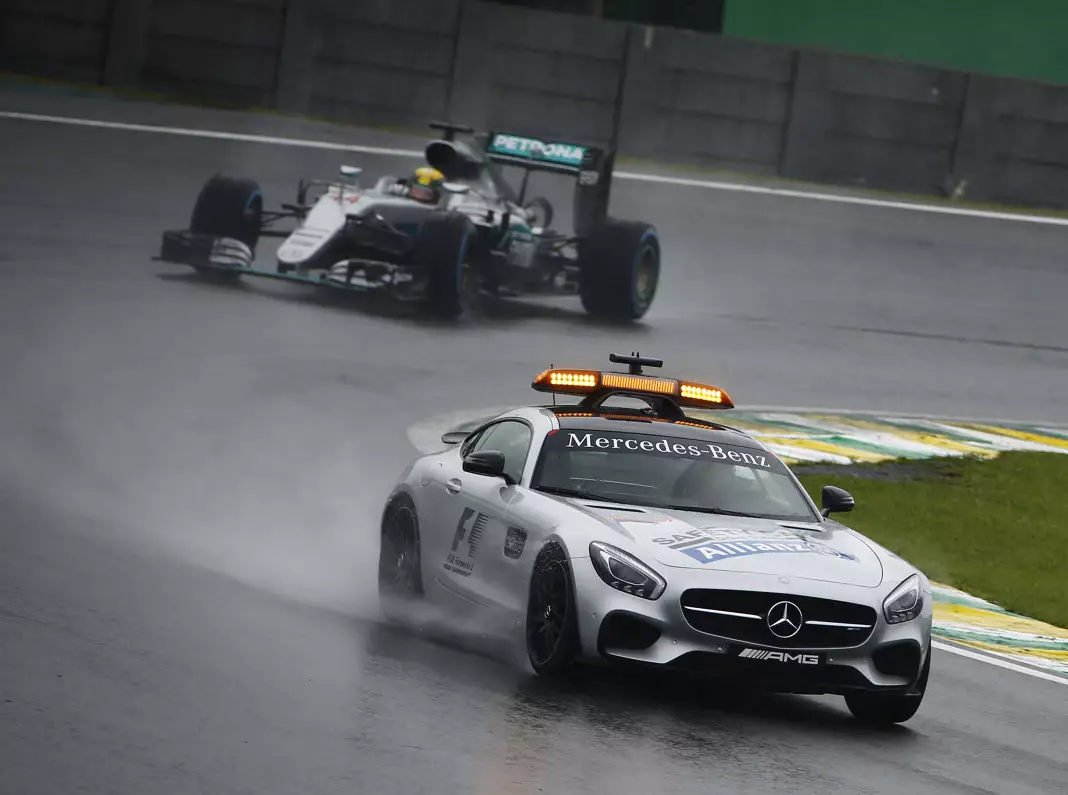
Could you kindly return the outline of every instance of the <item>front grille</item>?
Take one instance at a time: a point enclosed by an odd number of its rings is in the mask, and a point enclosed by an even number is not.
[[[877,618],[876,610],[868,606],[820,598],[787,594],[730,590],[692,589],[684,592],[681,599],[684,614],[689,624],[699,631],[738,641],[787,648],[848,648],[861,645],[872,635]],[[802,623],[798,632],[787,639],[770,631],[768,613],[781,602],[790,602],[800,610]],[[784,632],[790,629],[784,625]]]

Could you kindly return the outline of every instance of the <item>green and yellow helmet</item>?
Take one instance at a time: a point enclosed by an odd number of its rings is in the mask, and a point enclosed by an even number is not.
[[[441,195],[439,187],[444,180],[444,175],[438,170],[428,166],[423,166],[415,170],[409,189],[409,196],[415,200],[427,203],[436,203]]]
[[[423,166],[415,170],[414,177],[414,184],[429,187],[435,187],[439,184],[444,181],[444,176],[441,172],[434,168],[429,166]]]

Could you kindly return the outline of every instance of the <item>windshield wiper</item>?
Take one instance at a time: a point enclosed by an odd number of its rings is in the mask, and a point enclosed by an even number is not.
[[[546,493],[561,496],[583,499],[598,500],[608,502],[619,502],[609,498],[589,492],[565,487],[549,486],[537,486],[536,490]]]
[[[764,518],[762,515],[733,511],[716,507],[709,508],[707,507],[683,505],[667,505],[666,508],[674,510],[678,510],[698,512],[704,513],[751,518]]]

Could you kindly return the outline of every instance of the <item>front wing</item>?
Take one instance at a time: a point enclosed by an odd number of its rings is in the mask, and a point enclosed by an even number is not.
[[[202,272],[245,275],[356,292],[390,292],[401,298],[419,296],[422,284],[414,270],[389,262],[364,259],[348,259],[340,261],[314,275],[297,272],[282,273],[253,267],[254,253],[247,245],[236,239],[196,233],[185,230],[163,232],[160,255],[155,260],[171,263],[188,265]]]

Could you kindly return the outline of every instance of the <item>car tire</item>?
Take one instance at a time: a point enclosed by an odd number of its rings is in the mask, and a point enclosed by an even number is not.
[[[416,238],[413,254],[414,263],[426,270],[427,282],[424,304],[433,315],[444,317],[457,317],[468,309],[475,290],[472,256],[475,239],[475,227],[467,217],[454,212],[438,211],[430,214],[423,222]]]
[[[577,623],[577,608],[570,565],[564,550],[557,543],[550,543],[538,554],[531,572],[525,628],[526,648],[530,664],[538,675],[551,678],[560,678],[575,671],[575,660],[579,646]]]
[[[581,300],[586,311],[594,316],[617,321],[638,320],[647,312],[655,296],[660,274],[660,247],[657,229],[646,223],[610,219],[597,226],[579,245],[579,283]]]
[[[423,597],[421,565],[421,544],[418,515],[413,501],[405,494],[393,500],[388,506],[382,518],[380,551],[378,569],[378,590],[382,609],[387,618],[399,618],[400,610]]]
[[[846,704],[855,718],[865,723],[886,724],[902,723],[912,718],[918,710],[925,694],[930,672],[932,651],[929,646],[925,661],[913,693],[883,694],[859,691],[845,695]]]
[[[248,246],[254,254],[260,235],[263,206],[262,188],[255,181],[219,175],[215,175],[205,183],[198,196],[191,216],[190,231],[196,233],[236,239]]]

